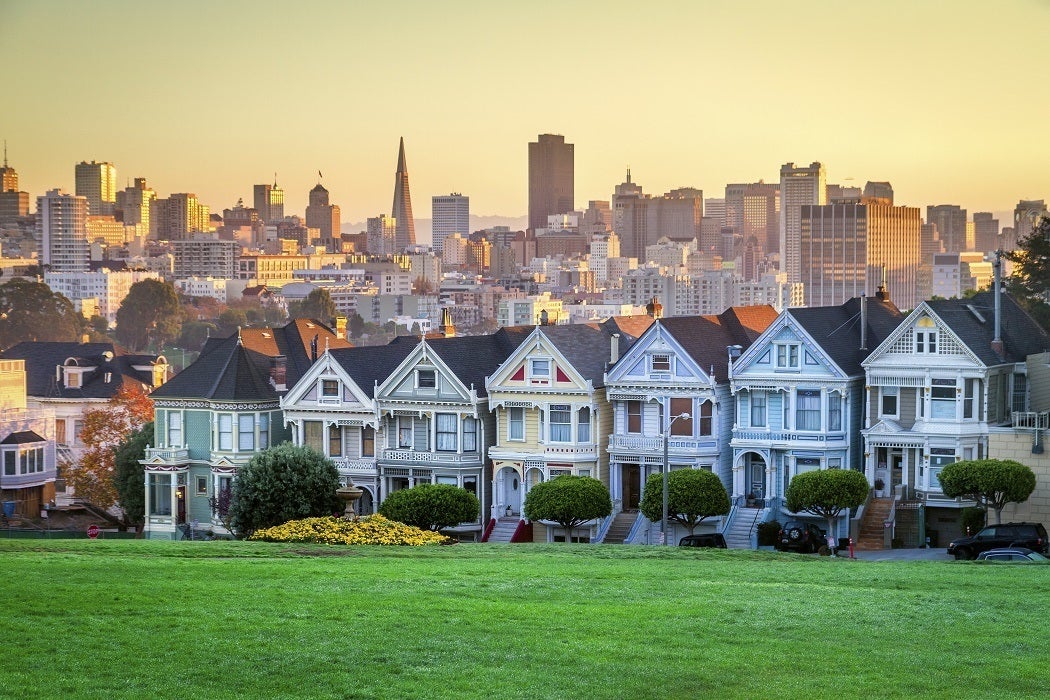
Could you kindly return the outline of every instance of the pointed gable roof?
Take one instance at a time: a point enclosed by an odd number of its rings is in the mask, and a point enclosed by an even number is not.
[[[950,328],[953,334],[987,366],[999,365],[1005,362],[1023,362],[1027,356],[1050,350],[1050,335],[1008,294],[1000,294],[1001,321],[1000,328],[1004,356],[1000,358],[991,347],[994,336],[994,292],[984,291],[964,299],[933,300],[925,302],[926,306]]]
[[[859,298],[851,298],[841,305],[805,308],[792,308],[785,311],[819,346],[847,376],[863,375],[864,371],[860,363],[898,327],[904,318],[893,302],[869,296],[866,301],[867,330],[865,342],[866,349],[861,350],[861,303]]]
[[[409,342],[397,342],[382,346],[345,348],[330,350],[329,354],[333,360],[339,364],[363,393],[374,399],[375,387],[383,383],[397,368],[414,348],[414,344]]]
[[[529,335],[516,329],[501,329],[492,334],[477,336],[460,336],[427,340],[427,345],[445,364],[467,389],[474,388],[479,396],[487,396],[486,378],[493,373]]]
[[[151,394],[151,398],[184,398],[207,399],[217,401],[275,401],[278,395],[267,374],[261,370],[251,352],[234,335],[227,338],[209,341],[206,351],[193,363]]]
[[[120,347],[108,342],[87,343],[43,341],[23,341],[0,353],[1,359],[21,359],[25,361],[27,396],[60,399],[110,399],[123,387],[135,385],[153,386],[153,377],[151,371],[143,371],[135,368],[156,365],[160,356],[129,354]],[[56,367],[64,364],[68,358],[73,358],[79,367],[94,367],[94,371],[84,374],[80,387],[66,387],[64,381],[56,379]]]
[[[709,372],[711,367],[715,367],[715,380],[719,377],[726,378],[728,374],[728,347],[736,344],[746,350],[779,315],[769,304],[744,307],[731,307],[721,314],[713,315],[665,318],[659,321],[660,325],[680,344],[703,372]]]

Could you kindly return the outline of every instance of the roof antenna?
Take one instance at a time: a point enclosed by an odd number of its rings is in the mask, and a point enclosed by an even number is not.
[[[4,164],[3,166],[5,169],[8,168],[7,144],[6,138],[4,141]]]

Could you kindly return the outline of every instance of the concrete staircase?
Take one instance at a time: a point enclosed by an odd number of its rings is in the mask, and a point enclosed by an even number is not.
[[[625,540],[634,524],[638,515],[637,511],[622,511],[615,516],[602,541],[605,544],[624,544]]]
[[[858,540],[855,544],[855,549],[861,551],[874,551],[884,549],[884,522],[889,517],[893,502],[891,498],[873,498],[865,509],[864,515],[861,525]]]
[[[509,543],[517,528],[520,518],[512,516],[513,517],[502,517],[498,518],[494,527],[489,536],[487,542],[492,543]]]
[[[754,508],[738,507],[730,528],[723,532],[728,549],[751,549],[751,534],[757,526],[757,519],[761,512],[761,508]]]

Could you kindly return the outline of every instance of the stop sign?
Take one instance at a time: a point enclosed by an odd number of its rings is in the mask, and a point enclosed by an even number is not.
[[[87,533],[90,539],[94,539],[98,537],[100,530],[98,525],[92,524],[87,529]]]

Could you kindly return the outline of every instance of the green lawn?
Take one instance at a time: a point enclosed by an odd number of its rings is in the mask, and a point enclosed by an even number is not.
[[[355,548],[234,542],[178,543],[0,540],[0,618],[4,643],[0,664],[0,698],[574,698],[1045,697],[1050,695],[1048,596],[1050,568],[951,562],[865,562],[769,553],[581,545],[464,545],[423,548]]]

